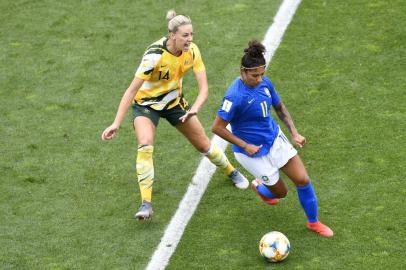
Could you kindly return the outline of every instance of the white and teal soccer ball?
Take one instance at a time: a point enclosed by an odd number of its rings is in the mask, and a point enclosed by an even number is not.
[[[271,231],[263,236],[260,241],[259,245],[259,249],[260,253],[267,261],[274,262],[279,262],[285,259],[289,254],[291,248],[290,243],[287,237],[283,233],[276,231]]]

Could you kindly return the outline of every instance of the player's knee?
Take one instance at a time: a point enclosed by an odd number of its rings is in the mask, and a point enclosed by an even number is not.
[[[209,152],[210,148],[210,145],[198,144],[200,145],[195,145],[195,149],[201,153],[205,153]]]
[[[304,176],[299,178],[294,181],[296,186],[304,186],[308,184],[310,182],[310,178],[306,175]]]
[[[139,137],[141,138],[137,138],[138,145],[153,145],[153,140],[152,138],[144,137]]]
[[[278,198],[285,198],[287,196],[288,190],[284,182],[280,180],[281,181],[278,181],[276,185],[271,189],[270,189],[273,194]]]
[[[272,190],[273,194],[279,198],[283,198],[287,196],[288,190],[287,186],[284,181],[280,178],[279,179],[274,186],[274,187]]]
[[[194,143],[193,145],[198,152],[205,154],[211,154],[213,150],[213,149],[209,140],[204,140],[204,139],[198,142],[199,143]]]
[[[287,189],[283,189],[281,190],[277,190],[279,191],[274,193],[276,193],[275,195],[279,198],[285,198],[287,196],[288,192],[288,191]]]

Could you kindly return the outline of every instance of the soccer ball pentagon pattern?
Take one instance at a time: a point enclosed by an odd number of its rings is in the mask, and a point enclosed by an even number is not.
[[[288,255],[291,249],[289,240],[283,233],[275,231],[271,231],[263,236],[260,241],[259,245],[259,249],[260,253],[267,261],[274,262],[279,262],[285,259]]]

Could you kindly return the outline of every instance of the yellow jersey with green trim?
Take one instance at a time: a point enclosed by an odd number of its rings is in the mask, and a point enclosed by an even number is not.
[[[149,106],[153,109],[158,110],[163,110],[172,108],[178,104],[182,96],[182,80],[185,73],[192,68],[196,72],[204,71],[205,67],[199,50],[195,43],[191,43],[188,51],[182,51],[181,56],[176,56],[170,53],[166,46],[167,38],[163,37],[149,46],[143,56],[141,63],[136,71],[135,76],[145,81],[138,91],[134,98],[134,102],[143,106]]]

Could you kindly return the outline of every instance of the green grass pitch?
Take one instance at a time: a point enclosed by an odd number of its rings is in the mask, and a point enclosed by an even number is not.
[[[135,173],[136,142],[129,118],[123,123],[117,138],[109,143],[100,141],[100,133],[113,119],[121,95],[128,85],[146,47],[166,33],[165,12],[171,8],[190,16],[194,24],[195,41],[200,47],[208,71],[210,97],[199,116],[208,133],[225,89],[238,74],[238,67],[243,48],[251,38],[262,39],[281,2],[260,0],[190,1],[171,0],[167,1],[30,1],[0,1],[0,269],[144,269],[147,264],[196,169],[201,157],[178,132],[162,120],[158,128],[154,155],[157,181],[154,187],[153,201],[156,215],[151,222],[140,225],[132,218],[140,202]],[[219,171],[215,174],[167,269],[403,269],[406,250],[405,187],[406,133],[405,80],[406,7],[402,0],[349,1],[303,0],[267,72],[292,115],[299,130],[310,142],[300,153],[312,178],[319,200],[320,218],[334,229],[334,239],[323,239],[305,229],[304,217],[291,182],[289,195],[276,207],[264,205],[251,190],[237,191]],[[291,253],[284,263],[269,265],[260,257],[257,246],[262,234],[276,229],[287,235],[292,245]],[[185,97],[192,101],[197,92],[193,77],[190,73],[185,79]],[[235,162],[228,147],[227,155]]]

